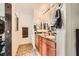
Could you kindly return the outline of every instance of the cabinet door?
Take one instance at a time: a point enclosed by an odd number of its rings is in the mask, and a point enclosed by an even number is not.
[[[56,46],[55,48],[56,43],[54,41],[48,40],[47,41],[47,55],[50,56],[55,56],[56,54]]]
[[[36,35],[35,40],[35,44],[37,50],[38,48],[38,36]]]
[[[47,48],[46,39],[43,38],[42,41],[42,56],[47,56]]]
[[[56,50],[53,48],[49,46],[48,47],[48,56],[55,56],[56,54]]]
[[[47,44],[52,47],[55,48],[56,48],[56,42],[49,40],[47,40]]]
[[[41,56],[41,51],[42,47],[40,46],[42,45],[41,38],[42,40],[41,36],[38,36],[38,50]]]

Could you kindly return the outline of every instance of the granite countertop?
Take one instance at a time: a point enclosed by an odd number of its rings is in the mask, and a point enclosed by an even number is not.
[[[56,37],[52,35],[48,36],[50,35],[46,35],[46,36],[43,34],[36,34],[38,35],[49,40],[57,42],[56,41]]]

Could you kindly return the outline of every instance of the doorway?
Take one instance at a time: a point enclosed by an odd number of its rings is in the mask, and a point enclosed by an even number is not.
[[[12,54],[12,38],[11,40],[12,34],[12,5],[8,3],[5,3],[5,46],[6,46],[5,50],[6,56],[11,56]]]

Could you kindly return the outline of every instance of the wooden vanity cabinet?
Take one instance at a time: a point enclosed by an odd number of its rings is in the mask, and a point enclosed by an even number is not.
[[[47,55],[50,56],[55,56],[56,54],[56,42],[49,40],[47,40]]]
[[[37,50],[41,55],[42,53],[42,38],[43,37],[39,36],[36,35],[35,41],[35,45]]]
[[[55,56],[56,55],[55,48],[54,50],[51,46],[47,46],[47,55],[50,56]]]
[[[46,39],[44,37],[42,40],[42,56],[47,56],[47,48]]]
[[[36,37],[36,48],[42,57],[43,56],[56,56],[56,42],[48,39],[38,35]]]
[[[38,48],[38,43],[39,37],[37,35],[35,38],[35,44],[37,51],[39,47]]]
[[[42,40],[41,36],[39,36],[38,43],[38,49],[40,54],[42,54]]]

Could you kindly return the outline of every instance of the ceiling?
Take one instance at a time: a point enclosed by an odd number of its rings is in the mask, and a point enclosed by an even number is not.
[[[28,8],[29,9],[37,8],[42,4],[40,3],[16,3],[15,6],[26,9]]]
[[[41,5],[41,3],[16,3],[15,6],[16,12],[19,12],[23,14],[32,14],[33,12],[34,7],[35,8],[39,8]]]

